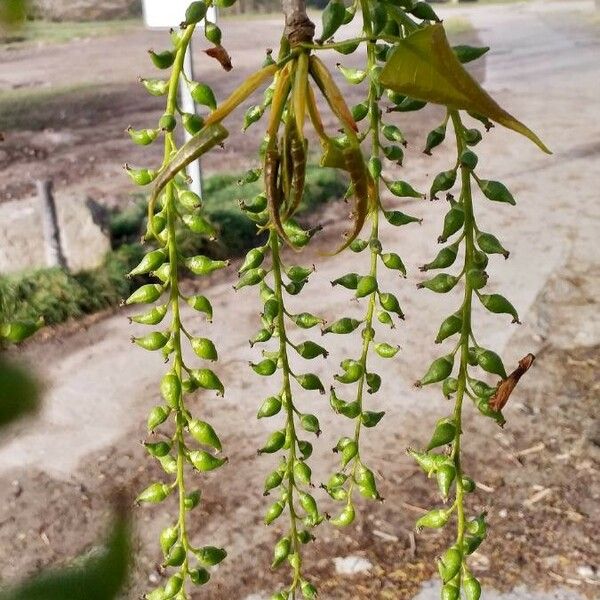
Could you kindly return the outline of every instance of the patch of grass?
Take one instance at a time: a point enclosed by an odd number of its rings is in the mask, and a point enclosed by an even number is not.
[[[138,281],[127,279],[126,275],[142,258],[144,251],[139,244],[127,244],[108,254],[103,266],[97,269],[71,274],[59,268],[43,269],[18,275],[0,277],[0,322],[15,319],[36,320],[41,316],[49,326],[117,305],[122,298],[127,297]]]
[[[77,39],[89,38],[121,34],[141,26],[141,19],[130,19],[103,21],[75,22],[64,21],[59,22],[40,20],[27,21],[21,26],[6,32],[0,42],[7,44],[38,43],[65,43]]]

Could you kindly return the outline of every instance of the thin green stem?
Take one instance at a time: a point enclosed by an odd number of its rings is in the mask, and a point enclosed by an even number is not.
[[[456,426],[456,434],[452,447],[452,457],[456,471],[456,489],[457,533],[456,542],[458,549],[462,551],[465,532],[464,488],[462,480],[461,455],[462,417],[462,403],[466,390],[468,374],[468,364],[469,342],[471,334],[471,314],[473,290],[466,275],[463,302],[461,309],[462,317],[462,326],[460,340],[460,365],[458,377],[458,386],[453,416]],[[461,200],[463,204],[465,219],[464,223],[465,251],[463,273],[468,273],[474,263],[474,218],[471,187],[471,171],[467,168],[461,165]],[[466,146],[464,139],[463,127],[458,111],[451,111],[451,117],[455,131],[458,155],[462,153]]]
[[[274,282],[274,294],[279,306],[277,318],[277,330],[279,338],[279,354],[283,377],[283,400],[286,413],[286,436],[289,441],[289,445],[285,476],[288,482],[287,499],[290,521],[290,537],[293,550],[297,557],[294,567],[294,575],[290,590],[292,600],[296,598],[296,592],[301,579],[301,556],[300,549],[301,543],[298,536],[297,516],[294,507],[294,494],[295,484],[293,468],[296,460],[296,450],[297,438],[294,421],[295,408],[293,403],[291,387],[291,370],[289,364],[287,349],[288,340],[285,325],[285,315],[281,261],[278,236],[273,229],[270,233],[269,242],[271,251]]]

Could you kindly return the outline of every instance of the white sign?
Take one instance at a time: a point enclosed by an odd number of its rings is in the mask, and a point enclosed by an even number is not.
[[[185,19],[185,13],[192,0],[143,0],[143,14],[146,27],[151,28],[174,28],[179,26]],[[216,22],[216,7],[209,7],[207,13],[208,21]]]

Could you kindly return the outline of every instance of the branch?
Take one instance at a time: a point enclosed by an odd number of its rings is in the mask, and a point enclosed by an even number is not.
[[[310,43],[313,39],[315,30],[315,26],[309,18],[306,11],[306,4],[305,0],[282,0],[282,9],[285,16],[285,22],[286,24],[284,34],[288,39],[291,46],[301,43]]]

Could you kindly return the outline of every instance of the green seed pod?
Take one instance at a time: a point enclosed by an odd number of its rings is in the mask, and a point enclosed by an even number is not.
[[[365,378],[367,385],[367,392],[371,394],[376,393],[380,389],[381,383],[381,378],[377,373],[366,373]]]
[[[446,123],[442,123],[441,125],[429,132],[426,141],[426,146],[422,153],[429,155],[431,155],[431,150],[439,145],[444,141],[446,133]]]
[[[442,418],[437,421],[433,435],[426,449],[428,451],[433,449],[450,443],[454,441],[456,435],[457,429],[454,419],[448,417]]]
[[[150,412],[147,422],[147,427],[149,432],[153,432],[159,425],[166,421],[171,411],[160,405],[154,407]]]
[[[467,111],[467,112],[472,118],[481,122],[484,126],[486,130],[487,131],[488,131],[494,127],[494,124],[486,117],[482,115],[476,113],[472,111]]]
[[[488,278],[488,274],[484,271],[477,269],[470,269],[466,275],[466,279],[471,288],[475,290],[478,290],[484,287],[487,283]]]
[[[185,214],[181,217],[183,222],[190,231],[199,235],[206,235],[213,239],[215,238],[217,232],[214,226],[202,215],[196,212],[191,214]]]
[[[384,215],[386,219],[391,225],[396,226],[402,226],[414,222],[421,223],[423,220],[409,215],[400,211],[395,210],[393,211],[384,211]]]
[[[192,419],[188,425],[189,431],[193,438],[200,444],[213,447],[219,452],[223,449],[219,438],[213,428],[209,423],[196,419]]]
[[[289,295],[297,295],[303,288],[306,283],[307,279],[303,281],[299,282],[292,281],[284,286],[285,289]]]
[[[211,110],[215,110],[217,105],[214,93],[210,87],[206,84],[194,81],[189,84],[190,93],[195,102],[201,105],[208,106]]]
[[[368,241],[357,238],[357,239],[353,240],[349,247],[353,252],[357,253],[361,252],[367,247],[369,243]]]
[[[264,260],[265,254],[264,249],[260,248],[253,248],[248,252],[242,265],[239,271],[240,275],[241,274],[248,271],[248,270],[255,269],[261,265]]]
[[[456,180],[457,172],[455,168],[451,170],[445,171],[438,174],[435,177],[430,190],[430,196],[432,200],[437,198],[436,194],[441,191],[446,191],[452,188]]]
[[[487,372],[498,375],[503,379],[508,378],[502,361],[498,354],[490,350],[479,348],[475,348],[475,354],[478,365]]]
[[[314,267],[311,268],[298,266],[292,266],[286,270],[286,274],[291,281],[297,282],[301,282],[307,279],[312,272],[314,271]]]
[[[441,495],[444,500],[448,498],[451,486],[455,479],[456,475],[456,470],[453,464],[448,462],[448,463],[442,465],[437,469],[436,476],[438,487]]]
[[[176,128],[177,122],[173,114],[166,113],[161,116],[158,126],[160,130],[168,132],[172,132]]]
[[[152,62],[157,68],[162,69],[167,69],[172,66],[175,59],[175,53],[169,50],[164,51],[157,53],[153,50],[151,48],[148,52],[150,56]]]
[[[361,298],[369,295],[373,293],[377,290],[377,281],[375,277],[371,275],[362,276],[358,281],[355,294],[357,298]]]
[[[210,339],[206,338],[193,338],[190,343],[193,350],[197,356],[205,360],[216,361],[218,358],[218,354],[216,349],[213,343]]]
[[[280,450],[284,445],[286,440],[286,436],[285,431],[279,431],[279,430],[272,433],[268,438],[265,444],[258,452],[259,454],[266,453],[274,453]]]
[[[195,114],[189,113],[182,113],[181,115],[182,123],[186,131],[192,135],[194,135],[200,132],[204,126],[204,119],[200,116]]]
[[[375,350],[377,354],[383,358],[392,358],[396,355],[400,348],[399,346],[391,346],[390,344],[383,342],[375,344]]]
[[[454,355],[448,354],[433,361],[429,367],[425,375],[420,380],[416,382],[417,387],[439,382],[449,377],[453,369],[454,359]]]
[[[302,455],[303,460],[307,460],[311,455],[313,450],[312,443],[311,445],[309,441],[299,440],[298,442],[298,446],[299,450]]]
[[[346,474],[339,472],[335,472],[330,478],[328,482],[326,487],[330,488],[339,487],[345,483],[348,478]]]
[[[204,31],[206,39],[212,43],[216,46],[218,46],[221,44],[222,34],[221,30],[216,24],[206,20],[205,25],[205,31]]]
[[[170,598],[174,597],[182,588],[183,584],[183,579],[181,575],[175,574],[168,579],[165,588],[165,597]]]
[[[470,574],[463,576],[462,587],[463,591],[465,595],[465,600],[479,600],[481,596],[481,586],[478,580]]]
[[[191,373],[191,377],[198,386],[204,389],[212,390],[216,390],[218,395],[224,396],[224,389],[223,385],[215,373],[211,370],[206,368],[194,369]]]
[[[169,81],[162,80],[156,79],[146,79],[140,78],[140,82],[144,85],[145,89],[153,96],[162,96],[167,94],[169,87]]]
[[[159,299],[163,291],[163,287],[158,284],[147,284],[140,287],[129,296],[125,302],[125,304],[150,303],[154,302]]]
[[[463,489],[466,493],[471,493],[475,490],[476,486],[476,485],[473,479],[465,475],[461,476],[461,481]]]
[[[458,244],[453,244],[449,246],[442,248],[438,253],[434,260],[420,267],[420,271],[425,272],[429,270],[446,268],[455,263],[458,251]]]
[[[392,145],[383,147],[383,152],[386,158],[391,161],[396,163],[401,166],[403,161],[404,155],[404,151],[400,146],[396,145]]]
[[[255,105],[248,108],[244,115],[242,129],[244,132],[253,124],[259,120],[262,116],[264,112],[264,107],[257,105]]]
[[[171,444],[163,441],[153,443],[149,442],[144,443],[144,445],[151,456],[157,457],[157,458],[165,456],[170,452],[171,448]]]
[[[321,381],[317,375],[311,373],[307,373],[296,376],[296,379],[300,386],[305,389],[311,391],[318,390],[321,394],[325,394],[325,390]]]
[[[190,580],[196,585],[203,585],[207,583],[210,579],[210,574],[205,568],[201,567],[197,567],[188,571]]]
[[[193,1],[188,7],[186,11],[185,16],[184,26],[192,24],[198,23],[204,19],[206,14],[207,10],[206,4],[202,1]]]
[[[492,313],[503,314],[510,314],[513,318],[513,323],[520,323],[519,317],[517,312],[513,305],[503,296],[499,294],[482,295],[479,295],[479,299],[485,308]]]
[[[388,141],[400,143],[406,146],[406,140],[402,132],[398,127],[394,125],[389,124],[382,126],[381,131],[383,135]],[[420,194],[415,197],[421,197]]]
[[[182,544],[175,544],[170,550],[165,560],[165,565],[170,566],[178,566],[182,565],[185,560],[186,556],[186,552]]]
[[[455,547],[451,547],[445,552],[438,565],[441,577],[445,583],[451,580],[459,573],[462,563],[462,553]]]
[[[464,131],[464,135],[467,145],[474,146],[478,144],[482,139],[482,135],[480,131],[475,128],[467,129]]]
[[[462,327],[462,314],[458,312],[451,315],[444,320],[441,325],[437,335],[435,339],[435,343],[440,343],[444,340],[461,331]]]
[[[127,127],[127,132],[130,136],[133,142],[139,145],[149,145],[155,140],[159,133],[159,129],[146,129],[136,130],[131,127]]]
[[[272,471],[267,477],[265,481],[264,490],[263,495],[268,495],[271,490],[277,488],[281,483],[283,479],[283,474],[279,471]]]
[[[305,580],[301,584],[301,590],[303,597],[307,600],[315,600],[317,597],[317,591],[313,584]]]
[[[177,527],[166,527],[161,533],[159,538],[159,542],[164,555],[167,556],[170,550],[177,540],[179,536]]]
[[[353,54],[359,46],[360,42],[356,41],[350,41],[341,43],[334,48],[338,52],[345,55]],[[348,14],[348,11],[345,12]],[[357,119],[354,120],[357,121]]]
[[[369,241],[369,245],[371,252],[377,254],[381,254],[382,250],[382,245],[379,239],[374,238]]]
[[[347,384],[354,383],[360,379],[363,375],[364,371],[363,367],[360,362],[353,360],[346,360],[341,362],[341,367],[344,372],[342,375],[334,375],[334,379],[335,379],[341,383]]]
[[[330,520],[331,523],[337,526],[343,526],[341,527],[349,526],[354,521],[355,517],[355,512],[354,508],[352,504],[348,503],[337,517]]]
[[[314,433],[318,436],[321,432],[318,419],[315,415],[309,414],[303,414],[300,418],[300,423],[303,429],[309,432]]]
[[[332,37],[343,23],[346,16],[346,10],[343,3],[336,0],[330,0],[330,1],[322,12],[322,32],[318,42],[322,43]]]
[[[379,492],[378,492],[373,472],[362,464],[360,464],[355,475],[355,480],[359,488],[359,492],[365,497],[371,499],[381,499]]]
[[[187,302],[194,310],[205,313],[209,322],[212,321],[213,313],[212,305],[208,299],[204,296],[200,295],[198,295],[187,298]]]
[[[486,513],[479,514],[479,516],[469,520],[466,526],[467,532],[472,535],[483,538],[487,535],[487,526],[485,521]]]
[[[366,102],[362,102],[352,107],[351,112],[355,122],[359,122],[366,117],[369,111],[368,106]]]
[[[451,200],[451,208],[445,216],[442,234],[438,237],[438,242],[443,243],[447,241],[447,239],[463,227],[464,221],[464,210],[461,205]]]
[[[235,290],[238,290],[246,286],[252,286],[256,285],[262,281],[267,274],[266,270],[262,268],[253,268],[243,273],[238,282],[234,287]]]
[[[227,552],[222,548],[211,546],[206,546],[199,549],[195,552],[195,555],[199,561],[206,565],[213,566],[218,564],[224,560],[227,556]]]
[[[368,162],[368,167],[369,173],[374,180],[378,180],[381,176],[382,170],[382,164],[380,159],[376,157],[372,156]]]
[[[226,267],[229,265],[229,261],[217,260],[210,259],[209,257],[202,255],[199,255],[188,258],[184,262],[187,268],[193,273],[200,276],[207,275],[215,271]]]
[[[178,193],[178,200],[182,207],[188,210],[194,211],[201,207],[202,203],[200,196],[190,190],[186,190]]]
[[[323,320],[309,313],[306,312],[293,315],[289,318],[299,327],[303,329],[308,329],[313,327],[323,322]]]
[[[416,529],[420,530],[424,528],[440,528],[447,524],[452,512],[444,509],[435,509],[430,511],[418,519],[416,523]]]
[[[166,473],[171,474],[175,474],[177,471],[177,462],[173,456],[168,455],[157,459],[160,463],[162,468]]]
[[[379,311],[377,315],[377,318],[380,323],[390,326],[391,329],[395,328],[395,326],[391,317],[390,314],[385,311]]]
[[[490,47],[475,47],[467,45],[457,45],[452,47],[454,53],[460,62],[464,64],[475,60],[479,58],[489,51]]]
[[[430,21],[439,22],[440,20],[431,6],[427,2],[419,1],[407,9],[407,11],[419,19]]]
[[[125,164],[125,169],[127,173],[135,184],[140,186],[144,186],[149,184],[158,176],[158,171],[150,169],[143,168],[139,169],[134,169]]]
[[[484,271],[487,266],[489,261],[487,255],[483,252],[474,247],[473,252],[473,266]]]
[[[473,171],[476,167],[478,162],[478,158],[476,154],[470,150],[466,149],[460,154],[459,161],[462,166],[471,171]]]
[[[250,363],[250,365],[255,372],[259,375],[264,376],[269,376],[276,372],[277,366],[277,362],[273,360],[269,359],[265,359],[257,363]]]
[[[404,315],[397,298],[394,294],[390,293],[379,293],[379,301],[382,308],[389,312],[394,313],[398,315],[400,319],[404,319]]]
[[[321,346],[311,341],[305,341],[299,345],[296,349],[299,355],[306,359],[313,359],[319,356],[326,358],[328,356],[328,352]]]
[[[445,455],[426,452],[419,452],[409,448],[407,451],[410,456],[415,460],[427,475],[434,473],[448,460]]]
[[[139,503],[143,502],[156,504],[161,502],[171,493],[172,489],[169,485],[161,483],[153,483],[140,493],[136,500]]]
[[[132,342],[144,349],[151,351],[156,351],[163,347],[167,342],[169,338],[168,336],[160,332],[153,332],[145,336],[139,337],[132,337]]]
[[[473,379],[469,379],[469,384],[476,396],[488,399],[496,392],[496,388],[490,386],[486,383],[482,381]],[[477,364],[476,360],[474,364]]]
[[[405,97],[392,109],[395,111],[402,112],[406,112],[417,111],[423,108],[428,102],[413,99],[409,97]]]
[[[294,478],[304,484],[310,485],[311,481],[311,476],[312,472],[309,466],[305,462],[301,461],[296,461],[293,470]]]
[[[457,284],[458,278],[452,275],[444,273],[440,273],[434,277],[416,285],[418,289],[426,288],[437,293],[447,293]]]
[[[364,411],[361,415],[361,422],[365,427],[370,428],[376,426],[383,417],[385,415],[385,411],[378,412],[372,411]]]
[[[336,66],[340,71],[348,83],[353,84],[360,84],[364,80],[367,75],[367,71],[360,69],[343,67],[339,62]]]
[[[356,273],[348,273],[332,281],[331,282],[332,286],[340,285],[347,289],[356,290],[360,276]]]
[[[197,490],[189,493],[185,495],[184,502],[184,506],[185,510],[190,511],[197,507],[199,505],[201,498],[201,492]]]
[[[257,419],[268,417],[278,414],[281,409],[282,404],[280,398],[272,396],[264,400],[257,414]]]
[[[404,181],[396,180],[397,181],[388,182],[387,186],[391,193],[398,197],[403,197],[424,198],[424,194],[421,193],[415,190],[411,185]]]
[[[476,236],[476,241],[481,250],[487,254],[502,254],[505,259],[509,257],[509,252],[505,249],[503,247],[499,241],[494,235],[487,233],[481,232]]]
[[[463,552],[465,555],[469,555],[475,552],[481,544],[483,542],[483,538],[481,537],[467,535],[463,540]]]
[[[477,182],[481,190],[486,198],[495,202],[505,202],[514,205],[516,204],[515,200],[504,184],[497,181],[493,181],[486,179],[478,179]]]
[[[151,274],[156,277],[164,283],[168,283],[171,275],[170,263],[165,262]]]
[[[303,509],[310,517],[314,519],[318,517],[318,510],[316,502],[312,496],[308,493],[304,492],[300,492],[298,496],[299,502]]]
[[[452,583],[447,583],[442,587],[441,596],[441,600],[460,600],[460,588],[456,585]]]
[[[349,440],[343,447],[341,451],[341,463],[344,468],[357,454],[358,452],[358,446],[354,440]]]
[[[161,393],[165,401],[170,408],[174,409],[178,408],[181,395],[181,383],[175,372],[168,372],[163,377],[161,381],[160,388]]]
[[[290,553],[291,543],[289,537],[282,537],[276,544],[274,548],[274,557],[271,566],[272,569],[274,569],[281,565]]]
[[[329,326],[323,329],[323,334],[329,333],[340,334],[348,334],[352,332],[360,325],[361,321],[349,317],[345,317],[336,321]]]
[[[445,379],[442,385],[442,393],[446,398],[450,398],[452,394],[456,393],[458,386],[458,379],[451,377]]]
[[[188,458],[190,462],[198,471],[203,472],[214,470],[222,466],[228,460],[225,458],[218,458],[203,450],[197,450],[189,453]]]
[[[401,258],[395,253],[386,253],[381,255],[382,261],[387,268],[393,270],[398,270],[403,277],[406,277],[406,268]]]

